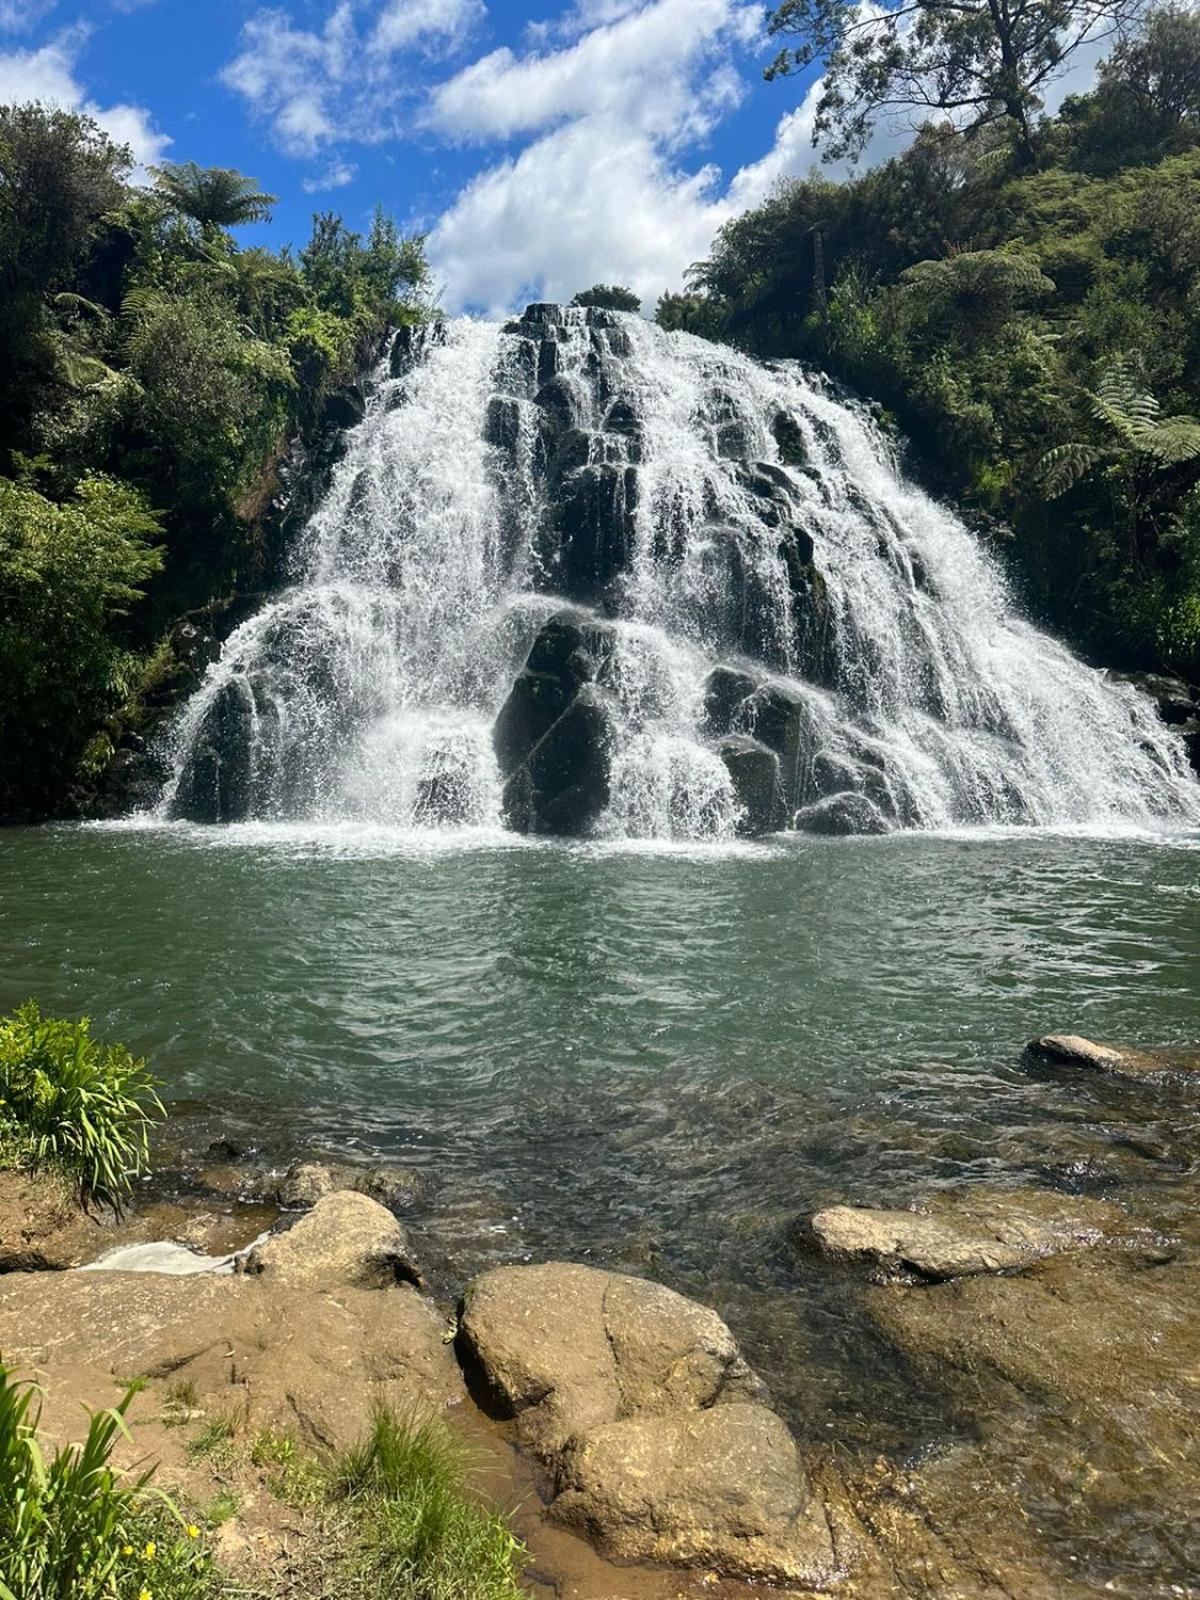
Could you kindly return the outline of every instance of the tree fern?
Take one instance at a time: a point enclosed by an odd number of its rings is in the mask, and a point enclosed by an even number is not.
[[[1057,498],[1103,462],[1130,467],[1140,461],[1160,471],[1200,460],[1200,419],[1186,416],[1161,417],[1161,407],[1156,397],[1139,382],[1130,362],[1123,358],[1111,363],[1088,398],[1091,415],[1116,439],[1107,447],[1075,440],[1056,447],[1040,457],[1035,469],[1049,498]]]

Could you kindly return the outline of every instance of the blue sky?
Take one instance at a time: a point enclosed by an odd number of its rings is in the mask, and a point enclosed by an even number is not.
[[[687,265],[702,256],[720,224],[815,162],[810,140],[814,85],[800,81],[764,84],[760,71],[773,52],[764,34],[765,5],[740,0],[246,0],[0,0],[0,101],[34,98],[87,108],[145,164],[167,159],[239,167],[280,197],[273,222],[246,235],[276,245],[305,239],[314,209],[337,209],[352,226],[364,227],[377,200],[407,229],[424,231],[446,309],[500,313],[533,297],[563,298],[596,280],[629,282],[651,303],[663,289],[678,287]],[[880,157],[906,135],[885,128],[871,152]]]

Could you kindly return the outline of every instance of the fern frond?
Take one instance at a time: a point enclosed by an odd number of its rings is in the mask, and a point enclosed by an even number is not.
[[[1054,448],[1044,454],[1035,465],[1035,474],[1040,480],[1047,497],[1053,499],[1059,497],[1086,475],[1102,457],[1102,452],[1093,446],[1078,442],[1069,442]]]
[[[1153,428],[1146,430],[1139,436],[1138,447],[1142,453],[1152,456],[1162,466],[1182,465],[1200,458],[1200,419],[1179,416],[1168,418]]]

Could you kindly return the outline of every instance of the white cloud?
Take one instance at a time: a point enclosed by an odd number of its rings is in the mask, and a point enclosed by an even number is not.
[[[28,32],[54,8],[57,0],[0,0],[0,32]]]
[[[222,81],[245,100],[252,114],[269,121],[276,141],[289,155],[308,156],[342,138],[376,143],[396,132],[397,107],[414,89],[396,56],[419,50],[424,57],[437,60],[456,48],[485,10],[480,0],[376,0],[365,6],[354,0],[336,0],[320,29],[298,27],[284,9],[269,8],[258,11],[243,27],[238,53],[221,74]]]
[[[344,187],[351,183],[357,174],[358,169],[355,164],[342,161],[334,161],[322,171],[302,180],[302,190],[309,195]]]
[[[559,130],[475,178],[437,225],[429,242],[435,273],[445,286],[450,310],[471,306],[499,316],[525,298],[565,299],[595,281],[626,283],[650,302],[665,288],[677,284],[686,266],[704,254],[727,211],[714,192],[719,173],[709,166],[690,174],[674,170],[644,135],[587,120]]]
[[[656,0],[633,11],[624,5],[613,21],[597,25],[567,48],[518,58],[507,48],[491,53],[440,87],[433,96],[428,120],[436,127],[462,138],[504,138],[541,129],[567,118],[613,117],[677,144],[703,136],[743,91],[739,77],[719,55],[735,42],[746,42],[758,26],[758,8],[729,0]]]
[[[698,156],[685,160],[739,100],[745,87],[734,65],[734,50],[761,42],[764,6],[744,0],[578,0],[559,19],[529,27],[525,54],[497,49],[438,87],[430,98],[426,125],[459,142],[526,141],[523,149],[489,166],[469,182],[432,230],[428,247],[449,308],[505,313],[527,298],[563,299],[596,280],[627,283],[649,303],[665,288],[678,288],[690,264],[708,254],[715,232],[727,221],[760,202],[787,181],[817,170],[834,180],[881,163],[908,147],[916,130],[909,118],[880,119],[856,167],[845,162],[823,163],[811,140],[823,82],[810,83],[801,103],[781,115],[770,150],[728,178]],[[1047,111],[1056,110],[1065,95],[1089,88],[1103,47],[1084,46],[1046,95]]]
[[[75,75],[75,57],[83,36],[70,34],[35,51],[0,52],[0,102],[11,103],[35,101],[91,116],[116,142],[130,145],[135,163],[135,180],[145,179],[145,168],[160,161],[172,139],[154,128],[147,109],[123,103],[104,108],[91,100]]]
[[[699,157],[685,163],[684,152],[701,144],[746,91],[733,65],[733,52],[758,38],[764,9],[745,0],[582,0],[552,31],[542,30],[525,56],[501,49],[473,64],[433,92],[427,125],[459,141],[530,139],[523,150],[487,168],[466,186],[432,231],[429,249],[449,307],[505,312],[525,297],[565,298],[596,280],[625,282],[651,303],[663,289],[677,286],[688,266],[707,252],[714,233],[732,212],[717,169]]]

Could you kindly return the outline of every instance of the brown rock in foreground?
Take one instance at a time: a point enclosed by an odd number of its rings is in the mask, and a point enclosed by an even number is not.
[[[8,1364],[37,1372],[47,1398],[45,1424],[53,1436],[77,1437],[85,1405],[111,1404],[115,1381],[136,1377],[193,1384],[205,1415],[230,1415],[247,1429],[295,1430],[308,1443],[343,1447],[359,1436],[369,1421],[373,1403],[385,1401],[404,1413],[433,1411],[466,1398],[461,1376],[443,1337],[444,1321],[431,1303],[407,1285],[381,1290],[337,1286],[336,1293],[318,1293],[272,1277],[211,1276],[179,1277],[115,1272],[12,1274],[0,1279],[0,1347]],[[134,1417],[146,1421],[162,1398],[151,1389],[135,1403]],[[141,1426],[135,1431],[138,1454],[152,1452],[159,1439]],[[160,1443],[173,1447],[176,1435],[167,1434]]]
[[[796,1446],[783,1422],[764,1404],[765,1391],[717,1314],[657,1284],[576,1264],[497,1268],[469,1286],[460,1315],[460,1346],[465,1362],[487,1390],[493,1408],[515,1420],[518,1437],[542,1462],[554,1519],[588,1535],[612,1558],[688,1565],[700,1562],[727,1576],[820,1586],[831,1582],[838,1566],[827,1521],[812,1494]]]
[[[809,1224],[813,1238],[823,1253],[834,1259],[872,1263],[890,1274],[906,1274],[931,1281],[1019,1270],[1047,1257],[1096,1245],[1121,1232],[1126,1219],[1118,1209],[1103,1202],[1034,1189],[1004,1190],[984,1188],[935,1195],[924,1210],[895,1210],[836,1206],[816,1214]]]
[[[1200,1050],[1174,1049],[1146,1049],[1093,1041],[1079,1035],[1055,1034],[1033,1039],[1027,1047],[1027,1054],[1035,1060],[1056,1065],[1075,1067],[1141,1080],[1151,1080],[1200,1074]]]

